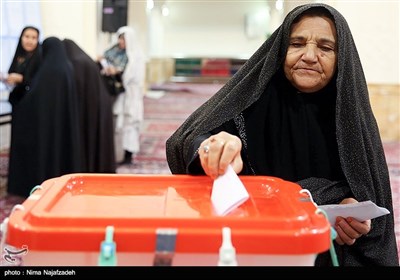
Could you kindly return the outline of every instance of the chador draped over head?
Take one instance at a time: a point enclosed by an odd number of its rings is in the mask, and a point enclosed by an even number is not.
[[[14,88],[9,95],[9,101],[13,106],[17,105],[19,101],[23,98],[26,93],[30,91],[31,85],[34,77],[40,66],[41,62],[41,45],[39,41],[39,37],[40,33],[39,29],[33,26],[26,26],[22,31],[19,40],[12,62],[8,71],[8,73],[18,73],[23,75],[23,81],[17,84]],[[32,51],[28,51],[24,49],[22,42],[22,38],[24,34],[28,29],[36,30],[38,37],[37,47]]]
[[[69,39],[64,39],[63,44],[69,59],[73,66],[74,80],[75,78],[78,97],[80,126],[82,139],[82,154],[83,172],[96,173],[115,173],[115,167],[114,134],[112,110],[112,101],[96,64],[75,42]]]
[[[145,91],[145,87],[146,61],[145,56],[139,43],[137,32],[133,27],[123,26],[118,29],[117,34],[123,34],[125,39],[127,58],[128,56],[128,61],[123,73],[122,78],[123,85],[125,90],[124,94],[120,94],[115,101],[113,108],[113,112],[116,117],[116,123],[115,128],[117,134],[121,134],[121,145],[124,150],[134,154],[138,153],[140,150],[140,134],[143,122],[144,115],[143,98]]]
[[[241,175],[264,175],[280,177],[297,183],[310,191],[316,204],[340,203],[345,198],[352,197],[359,201],[370,200],[389,210],[390,214],[371,220],[371,229],[369,233],[357,239],[353,245],[335,245],[340,266],[361,266],[374,265],[397,266],[399,262],[395,234],[391,191],[388,170],[377,124],[370,105],[368,90],[360,59],[349,27],[344,17],[335,9],[325,4],[315,3],[297,6],[286,17],[281,25],[249,59],[245,65],[211,98],[196,110],[166,142],[167,161],[173,174],[205,174],[199,165],[197,149],[202,140],[223,130],[239,137],[242,142],[243,169]],[[288,48],[292,24],[305,12],[311,9],[325,9],[332,19],[336,28],[337,42],[337,67],[336,72],[330,83],[320,91],[312,93],[302,93],[292,86],[283,73],[283,66]],[[317,258],[316,265],[327,265],[331,263],[327,252]]]

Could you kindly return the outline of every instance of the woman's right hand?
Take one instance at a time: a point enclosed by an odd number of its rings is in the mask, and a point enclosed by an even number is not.
[[[23,75],[18,73],[10,73],[7,78],[7,80],[6,80],[8,84],[12,85],[16,85],[17,84],[22,83],[23,79]]]
[[[202,142],[199,149],[199,155],[202,167],[206,174],[212,178],[215,179],[220,175],[224,174],[228,166],[231,165],[237,174],[242,170],[243,166],[243,162],[241,157],[241,153],[242,144],[240,139],[236,136],[223,131],[211,136]]]

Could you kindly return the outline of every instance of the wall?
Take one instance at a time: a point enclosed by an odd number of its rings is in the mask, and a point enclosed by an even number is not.
[[[96,22],[97,16],[96,1],[49,1],[41,0],[42,18],[43,33],[44,37],[55,36],[61,39],[67,38],[74,41],[87,52],[90,56],[95,57],[97,52],[97,37]]]
[[[371,105],[375,114],[376,119],[378,124],[381,136],[384,141],[400,141],[400,85],[390,84],[369,84],[368,87],[369,89]]]
[[[352,31],[354,39],[357,45],[359,53],[365,72],[366,78],[369,83],[400,84],[400,74],[399,70],[400,60],[400,48],[399,44],[400,40],[399,22],[400,10],[400,1],[359,1],[334,1],[333,4],[345,17]]]
[[[165,2],[170,12],[168,16],[160,16],[161,9],[156,5],[152,11],[150,20],[154,19],[156,24],[162,25],[156,31],[161,36],[154,38],[154,44],[157,48],[154,49],[154,56],[181,56],[248,57],[260,46],[267,36],[269,21],[269,6],[267,2],[259,1],[218,1],[211,3],[208,1],[177,1]]]

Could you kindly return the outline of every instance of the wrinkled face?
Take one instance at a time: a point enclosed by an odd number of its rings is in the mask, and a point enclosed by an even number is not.
[[[290,41],[284,65],[284,73],[287,78],[295,88],[302,92],[309,93],[315,92],[325,87],[335,74],[337,62],[337,39],[335,25],[330,19],[326,17],[306,15],[297,22],[292,25],[291,30]]]
[[[21,44],[25,51],[30,52],[34,50],[35,50],[38,45],[38,40],[39,40],[38,36],[39,36],[38,32],[34,29],[28,28],[23,33],[21,39]]]

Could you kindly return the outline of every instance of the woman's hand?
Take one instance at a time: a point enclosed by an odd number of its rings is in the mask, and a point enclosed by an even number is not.
[[[207,175],[214,179],[220,175],[224,174],[228,166],[231,165],[236,173],[238,173],[242,170],[243,166],[243,162],[240,154],[242,146],[241,140],[236,136],[225,132],[221,132],[211,136],[202,142],[199,149],[199,155],[202,167],[206,174]]]
[[[108,76],[113,76],[117,74],[118,72],[116,68],[114,66],[110,65],[105,68],[103,68],[104,74]]]
[[[10,73],[7,78],[7,83],[11,85],[15,85],[19,83],[22,83],[23,79],[23,75],[18,73]]]
[[[349,245],[353,245],[357,239],[366,234],[370,231],[371,227],[371,220],[368,220],[361,222],[351,217],[344,218],[342,217],[336,217],[335,229],[338,235],[337,236],[336,241],[340,246],[345,244]],[[339,204],[357,203],[358,201],[353,198],[346,198]]]

